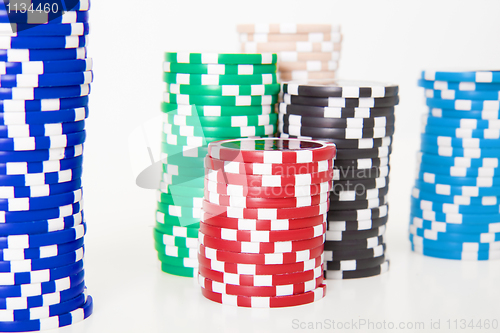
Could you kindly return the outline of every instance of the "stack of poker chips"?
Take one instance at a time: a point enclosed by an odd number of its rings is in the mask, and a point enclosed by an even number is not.
[[[86,318],[93,312],[92,298],[87,295],[84,279],[84,236],[86,228],[83,215],[82,185],[81,181],[83,144],[86,137],[84,120],[88,113],[87,104],[92,78],[91,61],[85,58],[88,29],[88,1],[81,1],[70,8],[60,8],[56,4],[44,12],[36,11],[41,1],[6,1],[0,4],[0,228],[0,331],[4,332],[45,330],[70,325]],[[22,2],[29,10],[22,10]]]
[[[280,81],[335,78],[340,56],[342,37],[340,26],[328,24],[241,24],[236,27],[240,34],[241,52],[272,52],[278,54],[278,72]]]
[[[285,307],[311,303],[324,297],[326,290],[323,280],[324,241],[326,226],[325,222],[333,174],[333,160],[336,150],[334,145],[306,140],[269,138],[265,139],[245,139],[221,141],[209,144],[209,150],[206,159],[205,194],[203,204],[203,215],[199,235],[199,280],[204,297],[216,302],[244,307]]]
[[[427,256],[446,259],[465,260],[484,260],[500,258],[500,174],[498,170],[500,157],[500,119],[499,115],[500,79],[500,71],[468,71],[464,72],[448,71],[424,71],[418,85],[426,89],[425,94],[430,112],[423,117],[423,128],[421,139],[420,163],[416,182],[412,194],[410,237],[413,250]]]
[[[386,247],[384,237],[388,215],[387,197],[389,181],[389,158],[395,121],[394,110],[399,101],[398,86],[378,83],[334,80],[311,80],[303,84],[292,82],[283,84],[284,102],[280,104],[279,123],[278,127],[281,137],[313,138],[334,143],[337,147],[337,156],[335,162],[334,186],[330,195],[330,209],[328,213],[328,229],[326,233],[325,254],[325,277],[329,279],[346,279],[366,277],[378,275],[388,270],[389,262],[385,256]]]
[[[276,131],[277,116],[275,109],[280,88],[276,76],[276,66],[277,56],[273,54],[224,54],[202,53],[166,53],[164,67],[164,79],[166,86],[162,108],[164,119],[162,138],[162,149],[163,171],[158,198],[154,236],[162,271],[180,276],[197,277],[198,262],[196,253],[198,233],[204,189],[204,160],[209,142],[233,138],[272,136]]]

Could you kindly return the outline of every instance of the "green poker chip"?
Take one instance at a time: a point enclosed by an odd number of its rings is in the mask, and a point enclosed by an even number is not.
[[[198,247],[198,239],[194,238],[178,237],[165,234],[155,229],[154,228],[153,235],[154,241],[160,244],[171,246],[190,248],[197,249]]]
[[[190,105],[202,105],[223,106],[221,105],[230,106],[247,106],[270,105],[276,104],[278,101],[278,95],[247,96],[219,96],[197,95],[186,95],[178,94],[164,93],[163,97],[163,101],[167,103]]]
[[[196,278],[198,275],[198,270],[194,268],[175,266],[171,265],[161,262],[161,270],[166,273],[173,275],[184,277],[189,277]]]
[[[162,212],[157,212],[156,226],[157,225],[163,225],[180,226],[194,228],[199,228],[200,224],[200,219],[198,218],[187,218],[181,217],[171,216]],[[157,229],[161,231],[161,228],[157,228]]]
[[[178,186],[178,185],[187,187],[192,188],[198,188],[203,189],[204,185],[204,175],[200,177],[190,177],[171,175],[167,174],[163,174],[163,183],[169,186],[171,185],[174,186]]]
[[[253,96],[272,95],[276,95],[280,93],[281,88],[280,83],[264,85],[187,85],[170,83],[172,84],[167,84],[166,88],[167,92],[177,94],[198,95],[221,96]]]
[[[276,113],[276,105],[252,106],[221,106],[199,105],[182,105],[162,102],[161,109],[163,113],[167,113],[190,116],[216,116],[214,117],[223,116],[257,115]]]
[[[176,73],[163,73],[163,81],[170,84],[171,83],[194,85],[250,85],[273,84],[277,84],[277,73],[248,75],[222,75],[200,74]]]
[[[172,155],[168,154],[164,154],[162,157],[162,163],[166,164],[170,164],[177,165],[181,167],[202,168],[204,168],[204,157],[191,157],[183,156],[180,154],[174,154]]]
[[[157,203],[157,210],[165,214],[167,214],[173,216],[189,218],[197,218],[197,216],[201,216],[201,208],[172,205],[165,204],[161,203]]]
[[[188,116],[168,114],[165,116],[165,120],[170,124],[181,126],[196,126],[219,127],[239,127],[258,126],[273,125],[277,124],[278,118],[278,114],[273,114],[253,116],[224,116],[218,117]]]
[[[276,73],[277,69],[276,64],[261,64],[255,65],[247,64],[243,65],[229,64],[193,64],[169,62],[165,62],[163,65],[164,72],[169,73],[203,74],[212,75],[246,75],[269,74]]]
[[[182,247],[168,246],[155,242],[155,250],[163,255],[166,255],[172,257],[198,259],[197,250],[195,249],[184,248]]]
[[[170,228],[175,227],[182,227],[194,230],[199,230],[199,226],[190,225],[182,226],[176,225],[178,226],[168,224],[164,224],[156,222],[155,227],[156,229],[162,233],[167,234],[173,230]],[[198,218],[198,225],[200,220]]]
[[[158,251],[158,259],[163,263],[165,263],[173,266],[186,267],[197,268],[198,266],[198,259],[196,258],[190,258],[174,257],[161,254]]]
[[[208,146],[198,147],[193,147],[177,145],[171,145],[167,143],[163,142],[161,144],[161,151],[164,153],[175,155],[180,154],[182,154],[182,156],[194,157],[200,157],[204,158],[208,153]]]
[[[156,228],[160,233],[164,234],[178,237],[193,238],[198,238],[198,232],[199,228],[194,228],[178,226],[161,225],[161,228],[156,227]]]
[[[188,207],[201,207],[201,204],[203,200],[203,197],[199,197],[177,196],[166,193],[160,192],[159,190],[158,195],[158,202],[161,203],[171,205],[181,206]]]
[[[177,52],[166,52],[164,57],[165,61],[179,63],[202,64],[277,64],[277,54],[267,53],[254,54],[240,53],[199,53]]]
[[[276,131],[277,126],[276,124],[260,126],[236,127],[212,127],[190,126],[181,126],[169,124],[164,125],[164,133],[189,137],[190,136],[204,136],[209,137],[230,138],[253,137],[257,136],[259,137],[267,135],[273,135]]]
[[[205,168],[190,168],[180,167],[176,165],[168,164],[163,164],[162,169],[163,167],[163,172],[167,174],[180,176],[191,177],[203,177],[205,173]]]

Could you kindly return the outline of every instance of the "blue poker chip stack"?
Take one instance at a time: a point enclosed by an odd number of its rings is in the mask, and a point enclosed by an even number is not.
[[[487,260],[500,258],[500,116],[500,71],[423,71],[418,84],[425,89],[426,103],[430,110],[423,118],[418,172],[411,200],[410,238],[413,250],[424,255],[438,258],[460,260]]]
[[[7,332],[44,330],[70,325],[86,318],[93,312],[92,298],[87,295],[84,279],[84,238],[86,227],[83,215],[82,181],[83,144],[86,138],[85,121],[88,114],[88,97],[92,79],[91,60],[86,58],[89,0],[56,1],[40,0],[25,1],[5,0],[0,5],[0,331]]]
[[[342,80],[311,80],[303,82],[295,81],[283,83],[284,102],[280,104],[278,130],[281,137],[310,138],[334,143],[337,148],[337,154],[334,164],[334,176],[327,219],[327,226],[325,246],[325,279],[352,279],[376,276],[386,272],[389,268],[389,261],[386,255],[385,232],[388,219],[389,159],[392,149],[392,139],[395,129],[395,107],[399,101],[397,85],[373,82],[362,82]]]

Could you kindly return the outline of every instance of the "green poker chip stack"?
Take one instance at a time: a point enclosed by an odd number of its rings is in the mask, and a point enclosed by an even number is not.
[[[205,175],[204,160],[209,142],[246,137],[273,137],[277,130],[277,121],[276,106],[280,89],[276,74],[277,54],[226,54],[204,53],[181,53],[167,52],[164,59],[163,70],[163,80],[166,86],[161,107],[163,118],[163,128],[161,148],[163,167],[162,181],[157,194],[156,222],[154,232],[154,245],[161,263],[161,270],[169,274],[188,277],[196,277],[198,265],[197,253],[198,249],[198,231],[202,214],[202,205],[204,194],[204,179]]]

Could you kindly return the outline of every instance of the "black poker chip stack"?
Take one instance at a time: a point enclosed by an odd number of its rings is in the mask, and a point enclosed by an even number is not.
[[[335,80],[313,80],[306,82],[289,82],[283,84],[283,101],[280,105],[278,130],[281,138],[310,138],[335,143],[337,147],[337,155],[334,165],[335,172],[328,215],[325,248],[325,279],[347,279],[368,277],[382,274],[389,269],[389,261],[385,254],[386,245],[384,236],[388,219],[389,158],[391,151],[392,139],[395,129],[395,106],[399,101],[397,85],[378,83]]]

